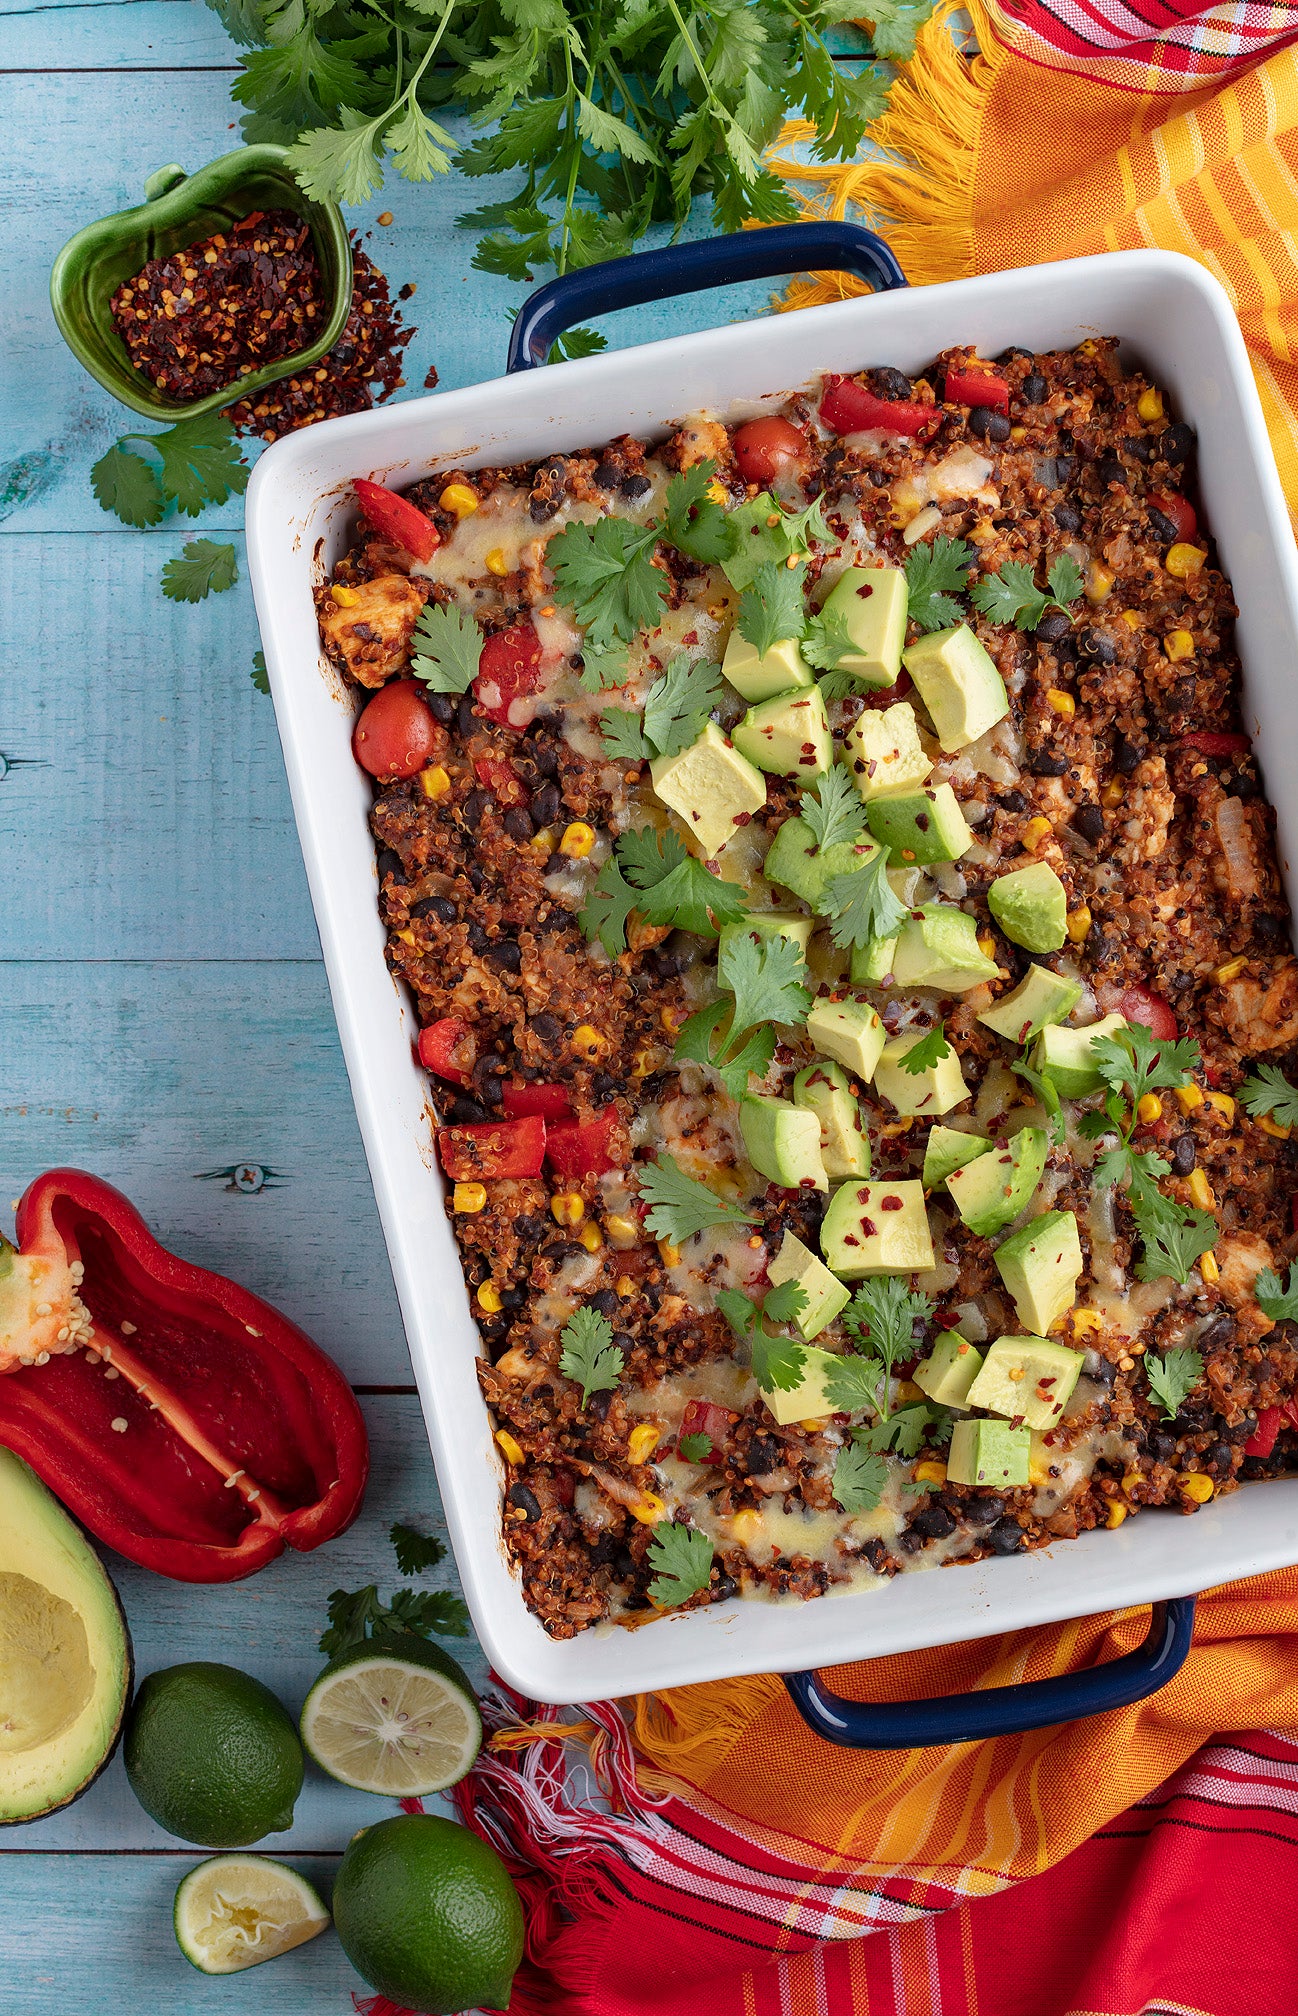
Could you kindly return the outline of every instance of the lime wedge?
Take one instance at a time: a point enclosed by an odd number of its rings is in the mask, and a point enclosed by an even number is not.
[[[224,1975],[248,1969],[310,1940],[330,1925],[329,1915],[316,1889],[291,1868],[270,1858],[229,1853],[209,1859],[196,1866],[178,1885],[172,1918],[181,1952],[198,1970],[210,1975]]]
[[[482,1742],[482,1725],[471,1683],[457,1663],[437,1647],[413,1638],[398,1645],[375,1640],[338,1656],[314,1684],[305,1701],[300,1725],[303,1743],[313,1760],[332,1777],[348,1786],[393,1797],[419,1796],[440,1791],[459,1781],[471,1767]]]

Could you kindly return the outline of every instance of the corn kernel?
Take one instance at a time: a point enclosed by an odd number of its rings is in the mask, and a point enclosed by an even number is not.
[[[635,1219],[625,1214],[615,1213],[608,1216],[605,1221],[605,1229],[609,1241],[617,1250],[626,1250],[639,1244],[639,1228]]]
[[[680,1263],[681,1255],[680,1246],[666,1239],[659,1239],[657,1243],[658,1251],[664,1265],[669,1268],[675,1267]]]
[[[453,514],[458,519],[462,519],[476,512],[479,507],[479,499],[470,487],[460,483],[451,483],[440,493],[438,501],[441,508]]]
[[[1083,1306],[1072,1310],[1072,1321],[1074,1334],[1080,1335],[1102,1330],[1104,1326],[1104,1320],[1101,1312],[1093,1308]]]
[[[494,548],[487,553],[485,563],[489,573],[497,577],[505,577],[509,571],[507,556],[502,548]]]
[[[580,1231],[578,1243],[589,1253],[594,1254],[602,1250],[605,1242],[603,1234],[598,1226],[592,1222],[587,1222]]]
[[[1199,1265],[1202,1278],[1207,1285],[1217,1285],[1220,1280],[1220,1269],[1214,1253],[1210,1250],[1200,1256]]]
[[[1204,1096],[1200,1087],[1192,1081],[1175,1088],[1175,1096],[1183,1111],[1188,1114],[1204,1103]]]
[[[1193,635],[1187,630],[1180,628],[1166,635],[1163,640],[1164,653],[1171,662],[1180,662],[1194,655],[1195,645]]]
[[[582,1024],[574,1031],[571,1039],[572,1047],[577,1054],[592,1060],[604,1053],[609,1047],[608,1039],[592,1025]]]
[[[1137,1468],[1124,1473],[1120,1481],[1122,1491],[1130,1498],[1135,1488],[1143,1483],[1143,1474]]]
[[[632,1430],[628,1438],[627,1448],[628,1460],[634,1464],[643,1464],[660,1441],[660,1430],[651,1423],[641,1423]]]
[[[1082,943],[1089,934],[1092,923],[1092,915],[1089,906],[1083,905],[1067,913],[1066,920],[1066,929],[1069,940],[1075,943]]]
[[[1207,1211],[1215,1209],[1216,1199],[1207,1178],[1202,1169],[1197,1168],[1191,1172],[1188,1181],[1188,1188],[1193,1201],[1198,1208]]]
[[[915,1481],[932,1483],[936,1485],[945,1484],[947,1477],[947,1465],[940,1460],[927,1459],[917,1464],[914,1473]]]
[[[626,1274],[618,1277],[615,1283],[615,1291],[619,1298],[626,1300],[632,1298],[637,1290],[634,1278]]]
[[[1193,1473],[1182,1478],[1180,1487],[1185,1496],[1200,1504],[1208,1502],[1215,1495],[1215,1485],[1212,1479],[1203,1473]]]
[[[419,773],[420,788],[427,799],[435,801],[445,796],[451,786],[451,780],[445,768],[440,765],[432,765]]]
[[[1141,394],[1137,403],[1137,413],[1141,420],[1150,423],[1164,417],[1164,406],[1161,393],[1157,388],[1148,387]]]
[[[1027,436],[1027,428],[1021,424],[1012,426],[1010,432],[1010,439],[1017,444],[1023,441]]]
[[[1236,1103],[1230,1095],[1217,1091],[1209,1091],[1206,1096],[1207,1102],[1222,1114],[1228,1125],[1233,1123],[1236,1112]]]
[[[681,1007],[675,1007],[668,1005],[659,1010],[659,1020],[661,1025],[666,1032],[674,1035],[682,1026],[687,1017],[686,1011]]]
[[[731,1531],[735,1540],[742,1546],[748,1546],[754,1541],[761,1537],[763,1522],[761,1513],[754,1509],[745,1509],[734,1515],[731,1520]]]
[[[410,926],[396,932],[395,935],[398,941],[408,946],[413,946],[417,943],[414,931]]]
[[[336,605],[345,608],[357,606],[361,600],[359,592],[354,588],[340,584],[334,584],[331,589],[331,596]]]
[[[1035,851],[1043,841],[1051,836],[1052,828],[1049,820],[1038,815],[1027,821],[1020,836],[1023,846],[1029,851]]]
[[[1278,1140],[1285,1141],[1290,1138],[1293,1130],[1289,1127],[1281,1126],[1269,1116],[1259,1116],[1256,1123],[1266,1134]]]
[[[558,1224],[574,1228],[582,1224],[586,1214],[585,1201],[579,1192],[559,1192],[552,1196],[550,1204],[551,1214]]]
[[[1115,809],[1122,804],[1125,794],[1125,787],[1121,778],[1113,778],[1105,785],[1101,793],[1101,804],[1107,809]]]
[[[1234,980],[1243,972],[1246,962],[1245,958],[1237,957],[1218,966],[1212,973],[1212,978],[1217,984],[1222,985]]]
[[[1201,569],[1207,557],[1207,552],[1184,542],[1177,542],[1169,550],[1164,563],[1166,571],[1176,579],[1189,579]]]
[[[1076,704],[1073,695],[1061,689],[1052,688],[1047,690],[1046,699],[1051,709],[1061,716],[1070,717],[1075,714]]]
[[[507,1462],[516,1467],[524,1462],[524,1452],[514,1436],[505,1429],[496,1430],[495,1440]]]
[[[559,842],[558,851],[570,859],[582,859],[589,855],[594,847],[596,836],[592,827],[585,822],[575,821],[568,824]]]
[[[1126,1519],[1129,1515],[1129,1507],[1114,1499],[1108,1506],[1105,1521],[1106,1527],[1111,1530],[1118,1528]]]
[[[1126,609],[1121,612],[1121,619],[1132,632],[1137,631],[1141,627],[1144,619],[1136,609]]]
[[[797,1425],[805,1434],[818,1434],[826,1424],[829,1418],[827,1415],[822,1417],[810,1417],[800,1420]]]
[[[452,1208],[457,1213],[471,1215],[481,1212],[485,1207],[487,1200],[487,1192],[484,1185],[478,1182],[457,1182],[454,1186],[452,1194]]]
[[[553,832],[548,828],[542,828],[534,834],[528,844],[540,857],[548,859],[554,853],[556,844]]]
[[[483,1311],[489,1314],[499,1313],[503,1305],[500,1294],[490,1281],[485,1281],[476,1290],[476,1299],[479,1306]]]
[[[651,1048],[642,1048],[635,1053],[631,1074],[634,1079],[642,1079],[652,1074],[656,1066],[656,1054]]]
[[[1029,1462],[1029,1483],[1034,1486],[1041,1487],[1048,1483],[1050,1474],[1048,1464],[1039,1458],[1032,1458]]]
[[[723,484],[718,479],[714,478],[707,485],[707,495],[715,503],[724,507],[729,503],[729,496]]]
[[[913,1380],[903,1379],[898,1383],[897,1396],[898,1402],[904,1405],[918,1404],[927,1398],[922,1389],[917,1386]]]
[[[1115,578],[1113,571],[1101,562],[1092,561],[1087,571],[1084,592],[1087,600],[1094,605],[1103,602],[1112,591]]]
[[[977,936],[978,947],[985,957],[993,959],[996,955],[996,942],[994,936],[987,930]]]
[[[1150,1125],[1161,1119],[1163,1115],[1162,1102],[1155,1093],[1149,1093],[1142,1096],[1137,1103],[1137,1117],[1141,1124]]]

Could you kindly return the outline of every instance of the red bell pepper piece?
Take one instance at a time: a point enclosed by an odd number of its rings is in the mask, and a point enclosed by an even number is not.
[[[1009,390],[1006,381],[993,371],[971,365],[958,370],[948,370],[945,376],[944,395],[947,402],[972,407],[981,406],[1007,414],[1009,409]]]
[[[1161,995],[1141,985],[1134,985],[1124,990],[1119,1005],[1119,1012],[1128,1023],[1140,1023],[1147,1027],[1153,1035],[1163,1041],[1173,1041],[1177,1037],[1178,1027],[1175,1016],[1169,1004]]]
[[[1184,542],[1192,541],[1197,531],[1197,514],[1187,498],[1175,491],[1155,491],[1150,493],[1149,503],[1174,525],[1178,540]]]
[[[907,437],[917,436],[941,419],[941,414],[935,407],[916,401],[882,399],[854,379],[830,375],[819,409],[821,419],[831,430],[840,435],[871,430],[881,430]]]
[[[513,1119],[539,1114],[548,1122],[572,1120],[573,1111],[566,1086],[558,1084],[529,1083],[518,1086],[506,1086],[503,1090],[503,1107],[507,1117]],[[547,1129],[547,1143],[552,1137],[552,1130]]]
[[[1269,1457],[1272,1453],[1282,1424],[1283,1410],[1279,1407],[1264,1408],[1259,1412],[1257,1426],[1251,1438],[1245,1443],[1243,1453],[1248,1456]]]
[[[725,1409],[718,1404],[708,1401],[695,1399],[688,1402],[682,1415],[677,1444],[687,1436],[702,1434],[709,1438],[712,1447],[700,1460],[705,1463],[719,1465],[725,1462],[724,1445],[730,1433],[730,1418]]]
[[[353,486],[365,517],[378,533],[422,562],[428,562],[441,544],[441,536],[434,522],[404,497],[367,479],[355,478]]]
[[[444,1128],[437,1133],[438,1152],[445,1172],[453,1181],[535,1176],[541,1171],[546,1151],[546,1122],[542,1116],[536,1115],[514,1120]]]
[[[443,1018],[421,1029],[417,1043],[418,1055],[425,1068],[440,1077],[461,1085],[466,1084],[474,1059],[471,1031],[468,1024],[457,1018]]]
[[[487,755],[474,759],[474,770],[478,781],[493,793],[503,806],[524,806],[529,802],[530,794],[507,757]]]
[[[535,691],[539,681],[542,650],[540,638],[531,623],[520,623],[485,639],[479,658],[479,669],[474,685],[475,696],[486,717],[500,726],[525,727],[530,710],[521,704]]]
[[[368,1472],[367,1437],[356,1399],[338,1367],[286,1316],[247,1290],[164,1250],[130,1202],[109,1184],[83,1171],[56,1168],[35,1179],[17,1206],[17,1254],[10,1249],[0,1287],[0,1343],[21,1341],[23,1308],[34,1289],[74,1326],[71,1349],[54,1342],[47,1363],[16,1364],[0,1381],[0,1441],[21,1457],[96,1537],[139,1565],[182,1581],[217,1582],[245,1578],[289,1547],[311,1550],[346,1529],[359,1510]]]
[[[1181,745],[1211,757],[1227,757],[1248,752],[1252,745],[1247,735],[1226,732],[1197,731],[1178,738]]]
[[[616,1107],[609,1106],[587,1120],[570,1120],[551,1125],[547,1130],[546,1153],[553,1170],[562,1177],[575,1178],[598,1176],[625,1165],[629,1157],[625,1136]]]

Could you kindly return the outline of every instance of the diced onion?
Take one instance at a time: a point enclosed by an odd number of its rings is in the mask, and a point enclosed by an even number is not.
[[[1251,826],[1243,802],[1236,797],[1228,796],[1221,800],[1216,812],[1216,825],[1226,865],[1230,895],[1239,898],[1255,895],[1259,887]]]

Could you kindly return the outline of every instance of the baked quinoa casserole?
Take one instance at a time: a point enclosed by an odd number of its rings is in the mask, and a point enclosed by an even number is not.
[[[400,494],[360,479],[357,541],[317,595],[324,650],[363,697],[353,748],[375,783],[372,818],[389,961],[416,1002],[453,1227],[482,1344],[481,1381],[505,1472],[503,1531],[530,1607],[553,1636],[734,1596],[808,1598],[922,1567],[1029,1549],[1166,1507],[1183,1514],[1298,1457],[1296,1228],[1298,980],[1268,807],[1242,720],[1231,594],[1195,505],[1193,431],[1108,339],[1056,354],[945,352],[917,379],[889,367],[822,379],[739,423],[701,414],[655,444],[630,438],[512,468],[448,469]]]

